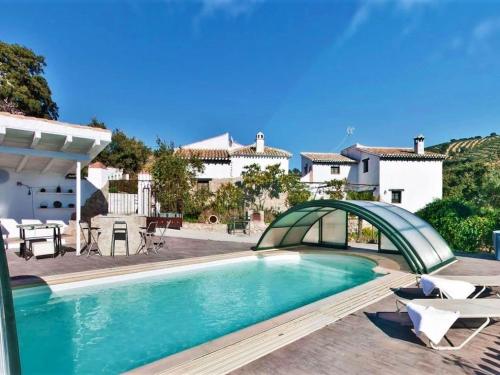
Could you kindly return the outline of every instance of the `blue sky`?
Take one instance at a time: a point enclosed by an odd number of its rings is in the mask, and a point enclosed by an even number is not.
[[[473,1],[454,2],[429,0],[320,1],[211,0],[189,1],[30,1],[0,1],[0,40],[26,45],[47,58],[46,75],[60,109],[60,120],[84,124],[94,115],[113,128],[119,128],[153,146],[156,136],[182,144],[229,131],[240,143],[251,143],[258,130],[265,132],[267,144],[290,150],[296,155],[301,151],[337,151],[343,146],[357,142],[370,145],[410,146],[414,135],[424,133],[428,145],[463,136],[485,135],[500,129],[500,3]],[[346,127],[355,127],[354,134],[345,140]]]

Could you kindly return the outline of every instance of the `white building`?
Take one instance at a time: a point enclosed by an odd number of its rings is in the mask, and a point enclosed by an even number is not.
[[[26,220],[60,220],[67,223],[73,216],[79,222],[81,215],[81,206],[97,188],[85,180],[81,181],[81,169],[86,165],[111,142],[111,132],[108,130],[76,125],[55,121],[0,112],[0,221],[3,236],[13,234],[6,232],[1,220],[8,219],[17,221]],[[79,253],[80,231],[76,231],[77,254]]]
[[[183,146],[176,151],[186,156],[195,156],[203,161],[204,167],[204,171],[197,176],[199,182],[211,183],[219,181],[232,180],[236,180],[240,179],[245,167],[253,164],[257,164],[263,169],[270,165],[279,164],[281,169],[288,172],[289,164],[289,160],[292,156],[292,154],[284,150],[267,146],[265,144],[264,133],[257,133],[255,143],[245,146],[234,141],[231,136],[227,133],[211,138]]]
[[[444,155],[424,151],[424,136],[419,136],[414,139],[414,148],[378,147],[373,147],[356,144],[341,151],[341,154],[329,153],[301,153],[302,166],[302,181],[308,184],[317,198],[324,198],[324,193],[321,188],[328,181],[335,179],[347,179],[347,189],[359,191],[371,190],[380,201],[395,204],[414,212],[420,209],[435,199],[442,198],[442,163],[445,157]]]

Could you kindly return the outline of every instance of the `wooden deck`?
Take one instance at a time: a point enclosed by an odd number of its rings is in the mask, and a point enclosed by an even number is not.
[[[284,374],[288,375],[301,374],[451,374],[500,374],[500,322],[494,322],[460,351],[450,352],[440,352],[429,349],[413,334],[407,315],[400,316],[395,313],[395,296],[390,296],[322,329],[269,354],[233,372],[236,375]],[[459,262],[453,264],[441,272],[450,275],[480,274],[485,275],[500,274],[500,261],[469,258],[460,258]],[[471,321],[465,322],[459,321],[462,328],[454,329],[448,337],[452,342],[458,342],[470,333],[470,328],[478,323]],[[421,295],[414,287],[398,292],[402,296],[408,297]]]

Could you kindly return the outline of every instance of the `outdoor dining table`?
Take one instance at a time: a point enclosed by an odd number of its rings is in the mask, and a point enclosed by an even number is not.
[[[61,238],[61,229],[62,225],[55,223],[36,223],[32,224],[23,224],[17,225],[20,231],[20,238],[22,242],[20,245],[20,252],[21,256],[27,260],[29,255],[27,250],[30,248],[29,243],[33,241],[52,238],[56,247],[56,251],[60,252],[62,243]],[[53,236],[41,235],[30,235],[26,238],[26,230],[36,230],[38,229],[53,229]]]

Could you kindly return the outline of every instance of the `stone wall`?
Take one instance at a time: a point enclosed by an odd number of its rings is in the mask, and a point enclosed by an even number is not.
[[[107,198],[109,193],[109,182],[101,190],[97,190],[85,203],[82,207],[81,214],[82,220],[86,221],[90,221],[90,219],[98,215],[104,215],[108,214],[108,202]]]
[[[228,228],[227,224],[216,224],[196,223],[192,223],[184,222],[181,230],[184,229],[195,230],[213,232],[223,233],[227,233]],[[250,233],[261,233],[266,229],[266,225],[259,225],[256,223],[250,222]]]

